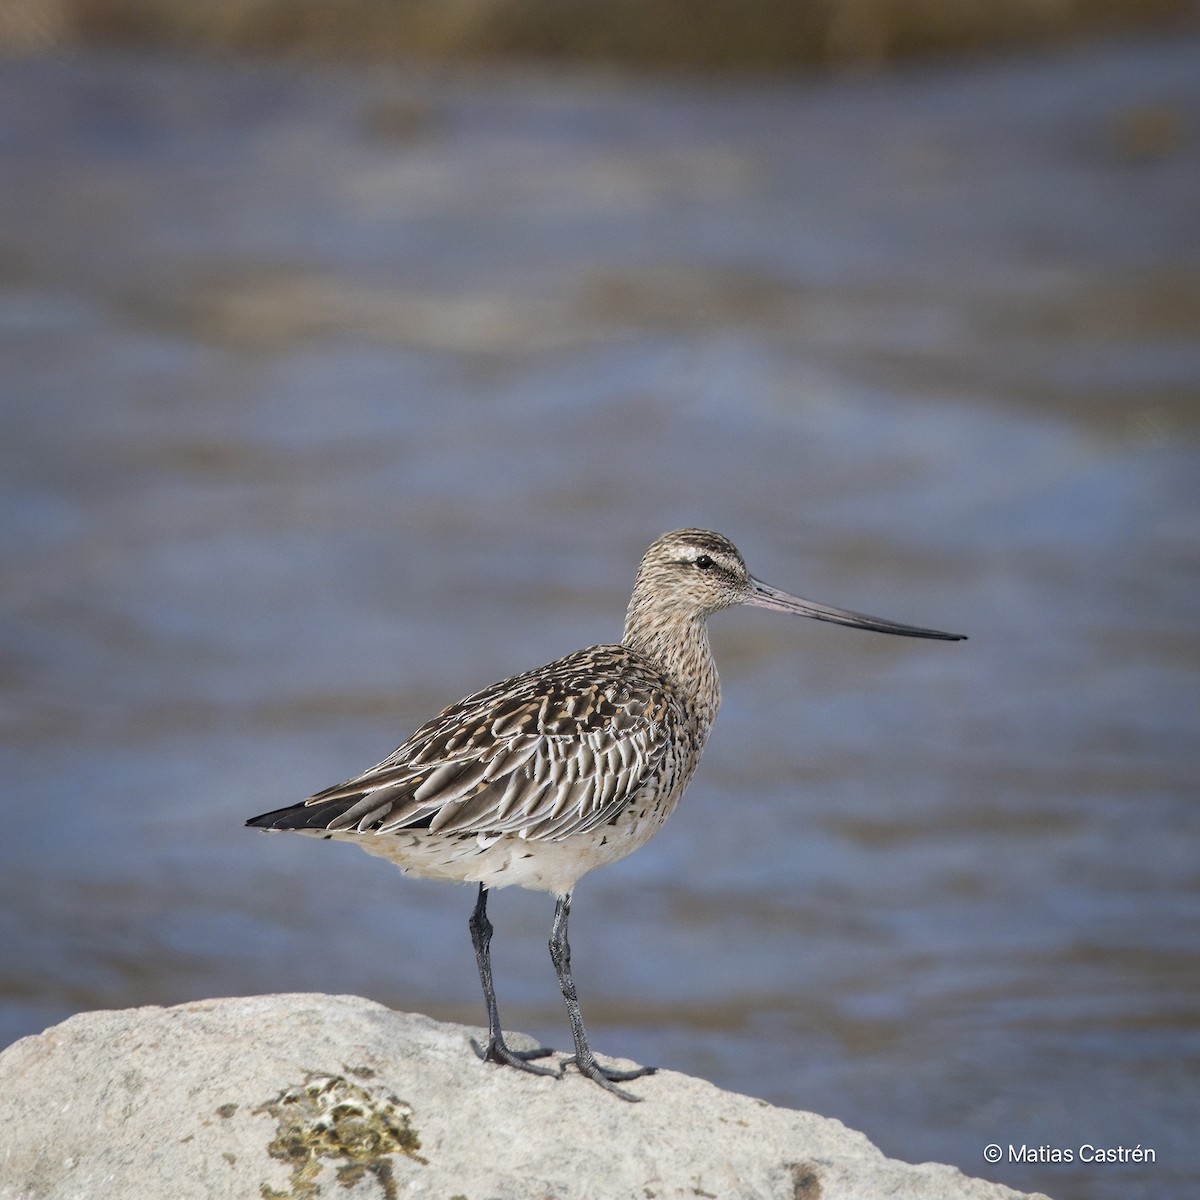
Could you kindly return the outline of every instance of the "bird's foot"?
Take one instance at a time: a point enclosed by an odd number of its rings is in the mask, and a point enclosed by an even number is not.
[[[562,1072],[560,1068],[535,1066],[528,1060],[547,1057],[555,1053],[549,1048],[539,1047],[528,1050],[514,1050],[507,1046],[502,1036],[488,1040],[486,1047],[481,1047],[475,1040],[471,1039],[472,1048],[482,1060],[516,1068],[532,1074],[557,1077],[561,1077]]]
[[[603,1066],[590,1054],[581,1060],[579,1055],[564,1060],[564,1067],[573,1064],[586,1077],[592,1080],[611,1093],[628,1102],[640,1102],[642,1098],[616,1086],[617,1082],[624,1082],[656,1073],[657,1068],[644,1066],[629,1070],[620,1070]]]

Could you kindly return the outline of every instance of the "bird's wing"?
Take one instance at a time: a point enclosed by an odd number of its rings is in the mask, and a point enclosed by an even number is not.
[[[514,834],[533,840],[552,840],[593,828],[613,818],[661,764],[682,713],[667,681],[643,660],[619,645],[582,651],[537,670],[496,684],[446,709],[418,731],[383,762],[351,780],[318,793],[289,811],[297,818],[296,824],[271,823],[268,827],[385,834],[418,827],[442,834],[471,833],[486,837]]]

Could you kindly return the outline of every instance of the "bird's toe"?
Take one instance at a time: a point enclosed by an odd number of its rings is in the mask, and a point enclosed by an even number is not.
[[[591,1056],[583,1062],[576,1056],[565,1060],[564,1065],[574,1065],[582,1074],[613,1094],[629,1102],[640,1102],[641,1098],[617,1086],[617,1082],[623,1082],[653,1074],[658,1068],[645,1066],[627,1070],[622,1070],[603,1066]]]
[[[549,1048],[539,1047],[528,1050],[513,1050],[501,1039],[490,1040],[486,1046],[481,1046],[472,1038],[471,1045],[475,1052],[482,1060],[512,1067],[532,1074],[557,1077],[561,1078],[562,1072],[561,1068],[534,1065],[530,1060],[547,1057],[555,1053]]]

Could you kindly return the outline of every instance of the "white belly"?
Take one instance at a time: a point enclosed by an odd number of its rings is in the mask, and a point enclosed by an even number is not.
[[[300,831],[308,835],[355,844],[370,853],[385,858],[406,873],[419,877],[455,882],[478,882],[490,889],[514,885],[561,895],[571,891],[578,879],[591,870],[621,859],[641,846],[660,828],[675,805],[650,798],[636,800],[610,825],[552,840],[527,839],[513,833],[496,837],[483,834],[432,834],[424,830],[400,830],[392,833]]]

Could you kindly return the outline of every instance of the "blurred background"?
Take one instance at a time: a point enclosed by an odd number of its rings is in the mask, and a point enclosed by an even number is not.
[[[638,555],[664,529],[708,525],[733,537],[760,578],[813,599],[972,635],[963,645],[909,642],[742,609],[712,621],[725,705],[697,779],[665,832],[634,857],[581,883],[572,923],[577,976],[597,1049],[704,1076],[722,1086],[844,1119],[897,1158],[940,1161],[1064,1200],[1183,1196],[1200,1181],[1200,881],[1197,716],[1200,711],[1200,38],[1194,5],[1153,0],[683,3],[170,3],[165,0],[8,0],[0,5],[0,604],[0,1046],[83,1010],[292,989],[352,993],[476,1025],[484,1015],[466,927],[473,891],[412,880],[352,848],[243,830],[244,819],[354,774],[466,691],[590,643],[617,639]],[[505,1022],[562,1049],[570,1039],[547,953],[550,898],[505,890],[492,903],[498,988]],[[987,1166],[988,1143],[1153,1147],[1156,1164]]]

